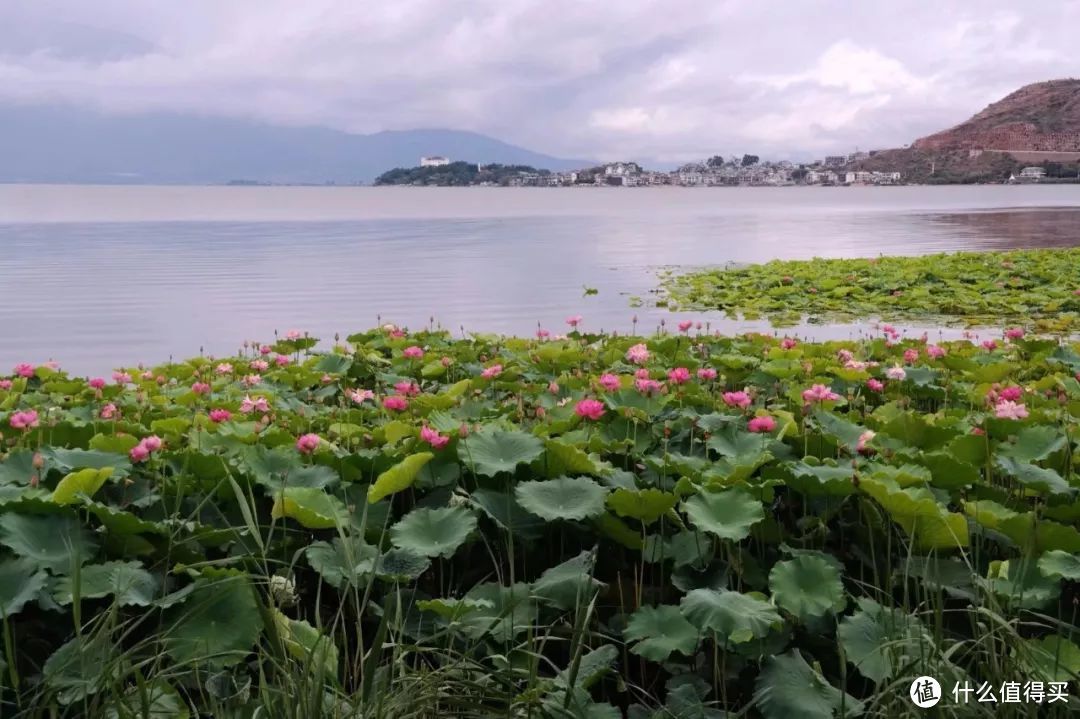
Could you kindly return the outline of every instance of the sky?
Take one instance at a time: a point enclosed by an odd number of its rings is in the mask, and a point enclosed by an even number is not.
[[[1029,81],[1080,76],[1080,1],[821,0],[183,0],[0,0],[0,103],[65,103],[112,113],[163,111],[246,118],[284,125],[316,125],[354,132],[440,127],[476,131],[555,156],[680,162],[712,156],[751,153],[774,159],[804,159],[854,150],[902,146],[921,136],[956,124]]]

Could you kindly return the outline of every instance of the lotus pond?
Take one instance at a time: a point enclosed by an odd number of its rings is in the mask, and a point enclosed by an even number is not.
[[[984,345],[900,337],[888,327],[868,340],[811,344],[761,335],[718,338],[684,325],[680,332],[639,338],[586,333],[532,340],[377,328],[315,353],[316,339],[297,334],[223,358],[119,369],[109,378],[75,378],[54,367],[22,365],[0,382],[0,608],[3,612],[2,716],[159,717],[543,717],[673,719],[725,717],[895,717],[915,713],[907,689],[921,674],[938,678],[946,695],[936,710],[941,716],[1066,716],[1076,709],[1080,564],[1077,437],[1080,414],[1080,346],[1016,331]],[[1003,686],[1016,681],[1030,703],[955,703],[949,693],[957,682],[989,686],[1004,701]]]
[[[1080,327],[1080,248],[976,252],[852,259],[779,260],[742,267],[700,270],[681,274],[663,273],[660,304],[682,309],[719,310],[751,319],[767,317],[779,326],[795,324],[805,317],[817,322],[849,321],[870,316],[892,321],[912,320],[992,326],[1005,322],[1032,322],[1046,332],[1076,332]]]

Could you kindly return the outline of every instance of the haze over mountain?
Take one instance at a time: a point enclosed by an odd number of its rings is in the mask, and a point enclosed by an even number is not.
[[[416,166],[423,155],[443,155],[451,158],[484,163],[521,164],[561,171],[586,166],[588,161],[555,158],[473,132],[438,129],[388,131],[365,135],[315,127],[283,127],[248,120],[169,113],[106,115],[74,106],[8,106],[0,108],[0,182],[213,184],[239,180],[279,183],[368,182],[387,169]]]

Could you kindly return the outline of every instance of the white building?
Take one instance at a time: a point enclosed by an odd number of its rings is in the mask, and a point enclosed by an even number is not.
[[[1042,167],[1036,166],[1030,166],[1022,169],[1020,175],[1020,179],[1027,180],[1038,180],[1046,177],[1046,170]]]
[[[420,158],[420,167],[434,167],[445,166],[451,163],[450,162],[449,158],[442,156],[425,156]]]

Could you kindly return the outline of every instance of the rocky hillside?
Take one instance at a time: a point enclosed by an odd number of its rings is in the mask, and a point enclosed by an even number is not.
[[[1080,152],[1080,79],[1065,79],[1032,84],[1023,87],[989,106],[962,124],[916,141],[914,147],[924,150],[988,150],[1034,152]]]
[[[851,169],[890,171],[900,171],[906,181],[920,183],[950,183],[1001,182],[1025,165],[1034,164],[1048,167],[1048,176],[1075,176],[1070,167],[1080,161],[1080,79],[1063,79],[1031,84],[1021,88],[989,106],[965,122],[952,128],[917,140],[908,148],[882,151],[853,165]]]

